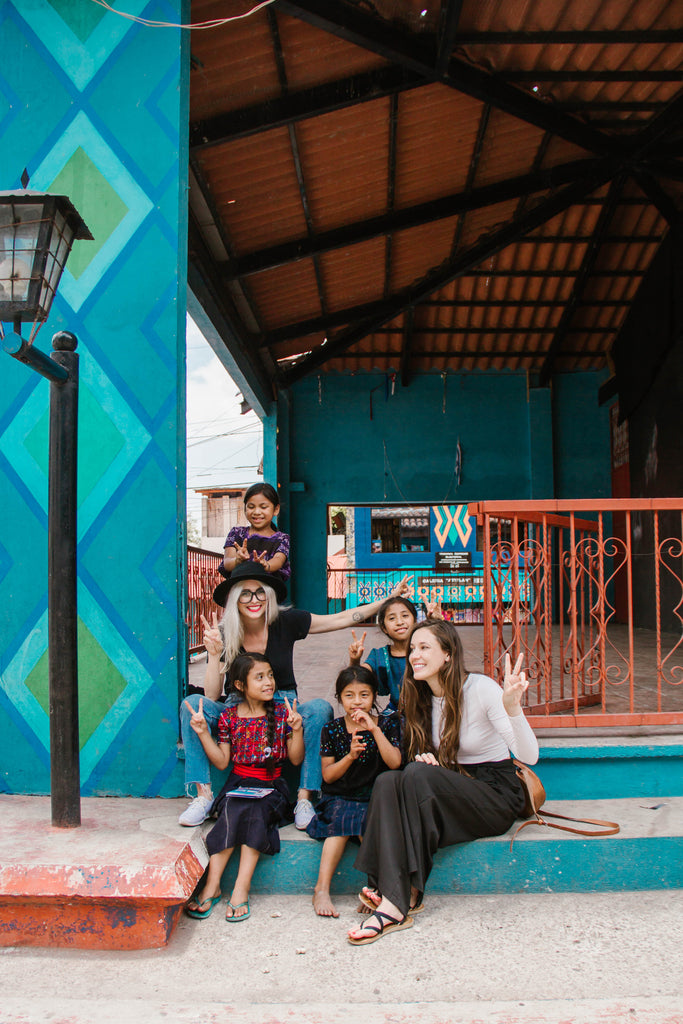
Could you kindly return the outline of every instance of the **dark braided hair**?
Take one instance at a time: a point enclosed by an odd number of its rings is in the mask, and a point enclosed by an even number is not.
[[[231,664],[228,674],[228,679],[231,691],[245,697],[245,690],[249,673],[254,665],[259,664],[270,665],[268,659],[260,653],[245,652],[237,655]],[[270,773],[275,763],[274,751],[276,735],[275,701],[273,699],[264,702],[267,722],[267,730],[266,743],[269,753],[264,763],[265,768]]]

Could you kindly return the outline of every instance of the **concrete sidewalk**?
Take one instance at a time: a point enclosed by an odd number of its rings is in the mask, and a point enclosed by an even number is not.
[[[92,952],[9,947],[0,950],[0,1024],[188,1024],[357,1024],[571,1024],[683,1024],[683,891],[637,893],[482,896],[426,896],[426,909],[410,930],[390,935],[370,946],[356,948],[346,943],[346,931],[358,921],[353,897],[338,898],[339,919],[318,919],[304,896],[254,896],[251,919],[238,926],[226,923],[222,904],[206,921],[183,919],[167,948],[133,952]]]

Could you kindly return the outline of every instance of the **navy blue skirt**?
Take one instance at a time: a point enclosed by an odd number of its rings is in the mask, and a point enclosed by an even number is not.
[[[241,845],[245,845],[267,855],[272,855],[280,851],[279,827],[292,820],[289,791],[286,782],[281,777],[267,782],[239,776],[232,772],[214,803],[212,813],[218,816],[216,823],[206,837],[206,845],[210,855]],[[256,799],[230,797],[229,793],[236,791],[241,787],[268,788],[272,790],[269,795]]]
[[[315,808],[316,814],[307,827],[308,834],[315,839],[323,839],[334,836],[360,836],[364,833],[369,801],[359,801],[349,800],[339,796],[324,795]]]

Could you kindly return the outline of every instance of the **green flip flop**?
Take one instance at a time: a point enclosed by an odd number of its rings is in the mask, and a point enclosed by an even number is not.
[[[222,899],[222,893],[215,897],[210,897],[197,904],[196,908],[186,908],[186,914],[192,918],[197,919],[204,919],[210,916],[215,905],[217,903]],[[208,904],[207,910],[202,910],[201,908],[206,906]]]
[[[233,905],[229,900],[228,906],[233,912],[246,906],[247,910],[246,914],[237,916],[232,915],[228,917],[226,914],[226,920],[230,923],[239,923],[245,921],[250,915],[249,898],[246,901],[237,905]]]

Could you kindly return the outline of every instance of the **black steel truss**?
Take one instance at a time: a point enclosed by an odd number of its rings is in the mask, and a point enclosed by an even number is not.
[[[224,267],[226,278],[240,278],[333,250],[358,244],[380,236],[446,219],[462,212],[497,204],[510,199],[555,188],[576,180],[605,165],[595,158],[574,161],[530,174],[523,175],[478,188],[466,188],[462,192],[384,214],[329,231],[311,235],[242,256]]]
[[[342,353],[372,332],[402,335],[400,367],[408,380],[413,339],[418,334],[553,333],[553,327],[419,328],[419,305],[516,309],[548,308],[555,303],[503,299],[469,302],[429,300],[430,294],[459,276],[571,278],[574,285],[550,344],[542,352],[514,350],[515,356],[542,358],[541,383],[548,383],[555,360],[569,354],[562,342],[571,333],[611,334],[615,328],[572,328],[572,319],[578,309],[620,307],[623,302],[586,300],[583,294],[590,278],[640,278],[642,270],[595,270],[598,249],[609,242],[637,240],[608,232],[617,205],[653,204],[670,225],[678,221],[677,206],[658,179],[683,180],[681,125],[683,121],[683,92],[667,105],[648,101],[601,101],[551,104],[514,84],[570,81],[623,82],[683,82],[681,70],[619,71],[509,71],[494,75],[453,56],[454,46],[488,44],[667,44],[683,41],[683,30],[462,33],[457,26],[463,0],[443,0],[437,34],[414,34],[340,0],[280,0],[268,10],[281,88],[279,98],[193,124],[190,147],[199,149],[284,126],[288,127],[308,230],[308,237],[229,260],[210,281],[214,291],[226,282],[297,260],[313,258],[322,314],[249,340],[243,331],[241,341],[253,363],[256,342],[262,349],[342,326],[340,333],[278,375],[280,386],[287,386]],[[494,107],[544,130],[546,143],[552,135],[570,141],[603,158],[580,160],[475,189],[472,165],[464,192],[402,210],[392,209],[396,144],[390,145],[387,213],[316,236],[310,215],[294,126],[303,119],[390,95],[394,130],[399,93],[434,81],[482,101],[484,112]],[[460,230],[465,212],[512,198],[521,199],[512,220],[463,252],[456,251],[460,233],[456,230],[451,258],[438,268],[394,295],[388,294],[393,233],[460,214]],[[274,10],[288,14],[385,58],[387,66],[309,89],[289,92]],[[382,235],[386,238],[384,299],[327,314],[317,256]],[[476,265],[508,245],[518,242],[588,242],[579,270],[482,270]],[[593,236],[546,236],[529,234],[576,201],[603,207]],[[657,112],[651,119],[591,118],[589,124],[569,113],[580,109],[581,113]],[[626,174],[636,181],[645,197],[619,196]],[[526,196],[560,188],[529,210],[525,205]],[[619,127],[622,137],[609,137],[597,129],[601,126]],[[588,194],[612,180],[607,199]],[[267,389],[269,358],[256,378]],[[396,353],[354,354],[358,358],[395,358]],[[475,348],[467,355],[498,358],[502,355]],[[465,351],[450,350],[433,354],[457,358]],[[403,314],[403,327],[384,327]],[[208,255],[204,253],[200,262],[206,280]],[[643,235],[638,240],[659,242],[659,236]],[[575,352],[590,359],[598,353]]]
[[[459,58],[450,57],[446,71],[439,75],[436,70],[437,41],[428,35],[413,35],[392,23],[382,21],[358,8],[349,6],[341,0],[325,0],[324,5],[317,0],[278,0],[276,9],[377,54],[392,62],[423,75],[425,82],[438,82],[499,109],[600,155],[614,154],[620,151],[620,140],[607,137],[581,121],[556,109],[528,92],[506,82],[503,76],[492,74]]]
[[[514,241],[579,201],[586,193],[594,191],[612,177],[608,167],[603,166],[601,172],[597,171],[562,189],[519,217],[515,218],[468,249],[449,260],[444,265],[395,295],[385,312],[366,318],[346,329],[281,375],[280,383],[285,386],[291,385],[335,355],[339,354],[401,313],[410,306],[418,303],[434,291],[477,266],[484,260],[505,248]]]

